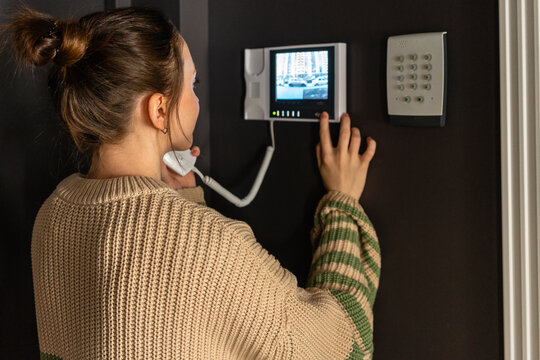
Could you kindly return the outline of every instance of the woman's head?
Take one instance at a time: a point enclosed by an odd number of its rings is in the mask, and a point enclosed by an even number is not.
[[[120,144],[134,129],[134,116],[146,117],[147,130],[158,131],[167,127],[167,136],[160,133],[174,149],[186,149],[192,145],[192,135],[199,109],[198,100],[193,91],[195,68],[187,45],[174,26],[160,11],[149,7],[131,7],[89,14],[77,20],[63,21],[22,6],[11,18],[5,27],[11,35],[11,43],[21,64],[40,66],[53,62],[48,78],[48,83],[54,103],[78,149],[82,154],[99,156],[99,148],[105,144]],[[162,152],[170,150],[165,148],[162,143]]]

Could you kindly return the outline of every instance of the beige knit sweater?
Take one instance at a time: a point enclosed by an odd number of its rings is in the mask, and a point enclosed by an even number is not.
[[[373,354],[373,307],[380,277],[380,250],[374,229],[359,203],[343,193],[331,191],[322,198],[316,211],[312,233],[313,259],[307,288],[298,287],[297,279],[257,242],[250,227],[244,222],[232,220],[205,205],[201,187],[176,191],[160,180],[142,176],[128,176],[106,179],[90,179],[77,172],[61,181],[39,210],[34,224],[31,250],[38,335],[42,359],[335,359],[371,359]]]

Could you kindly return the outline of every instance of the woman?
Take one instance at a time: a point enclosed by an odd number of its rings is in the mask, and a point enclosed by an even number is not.
[[[187,44],[160,11],[143,6],[90,14],[77,21],[62,21],[26,8],[14,14],[7,25],[15,52],[21,61],[37,66],[53,63],[48,81],[56,108],[81,153],[93,155],[89,174],[75,173],[62,180],[40,208],[34,223],[31,253],[39,343],[42,359],[372,359],[373,308],[379,281],[381,258],[376,232],[359,203],[370,162],[375,152],[375,141],[369,138],[366,153],[358,155],[361,141],[359,129],[350,127],[350,118],[343,114],[338,145],[334,149],[329,134],[328,113],[323,113],[320,120],[320,140],[315,153],[326,190],[316,210],[312,234],[313,258],[307,288],[298,287],[297,279],[257,242],[248,224],[232,220],[205,206],[202,188],[196,186],[192,172],[183,178],[170,171],[161,160],[166,151],[190,149],[196,157],[200,152],[191,139],[200,107],[193,89],[197,74]]]

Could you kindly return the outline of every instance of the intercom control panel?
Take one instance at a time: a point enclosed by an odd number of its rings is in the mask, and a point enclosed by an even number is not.
[[[436,33],[428,33],[393,36],[388,38],[387,57],[387,93],[388,111],[391,123],[398,125],[421,126],[444,126],[446,101],[446,31]]]

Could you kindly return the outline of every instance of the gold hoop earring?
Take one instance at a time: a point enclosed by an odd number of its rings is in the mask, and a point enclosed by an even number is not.
[[[161,131],[165,134],[166,134],[168,130],[169,129],[165,127],[164,129],[160,130]]]

